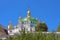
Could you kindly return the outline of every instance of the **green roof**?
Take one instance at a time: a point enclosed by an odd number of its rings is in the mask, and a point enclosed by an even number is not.
[[[31,17],[29,18],[25,17],[27,18],[23,18],[22,21],[23,22],[25,22],[29,20],[33,23],[30,25],[36,26],[37,24],[37,20],[36,19]]]
[[[26,20],[34,21],[38,21],[34,18],[30,17],[31,18],[23,18],[22,21],[28,21]]]

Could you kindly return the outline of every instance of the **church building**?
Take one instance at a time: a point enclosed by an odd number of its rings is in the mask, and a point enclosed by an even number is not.
[[[21,33],[24,29],[26,33],[29,32],[35,32],[36,31],[36,27],[38,23],[36,23],[40,21],[39,20],[35,18],[31,17],[31,13],[29,9],[27,12],[27,17],[24,18],[20,17],[18,19],[18,25],[16,27],[15,25],[13,29],[12,22],[9,23],[8,28],[8,33],[9,35],[20,34],[20,31]],[[47,31],[47,30],[46,29],[46,31]]]

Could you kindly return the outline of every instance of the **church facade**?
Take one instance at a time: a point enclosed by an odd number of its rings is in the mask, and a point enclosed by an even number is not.
[[[25,31],[25,33],[30,32],[35,32],[36,31],[36,27],[39,21],[37,18],[30,17],[32,16],[30,15],[31,13],[29,9],[27,12],[27,17],[24,18],[20,17],[18,19],[18,25],[13,27],[12,24],[12,22],[9,23],[8,28],[8,33],[9,35],[20,34],[20,32]]]
[[[15,25],[13,29],[12,26],[12,22],[9,23],[8,28],[8,34],[14,35],[12,34],[16,33],[20,34],[18,33],[24,30],[26,31],[24,32],[34,32],[35,31],[35,27],[37,24],[37,22],[38,20],[30,16],[30,14],[31,14],[29,10],[28,10],[27,14],[28,14],[26,18],[23,18],[19,17],[18,21],[18,25],[16,27]]]

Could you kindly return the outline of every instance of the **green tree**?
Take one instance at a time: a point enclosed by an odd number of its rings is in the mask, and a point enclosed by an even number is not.
[[[42,33],[42,32],[38,32],[38,33],[26,33],[26,34],[16,35],[15,37],[12,38],[8,38],[6,40],[60,40],[60,35],[58,35],[56,36],[56,34],[53,32],[52,33],[49,33],[50,34]],[[55,36],[56,36],[56,37]]]
[[[48,29],[46,23],[42,22],[41,23],[37,23],[36,30],[37,31],[48,31]]]

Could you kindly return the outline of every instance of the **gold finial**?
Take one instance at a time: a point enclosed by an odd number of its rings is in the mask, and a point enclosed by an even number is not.
[[[30,17],[30,13],[31,15],[30,10],[28,7],[28,13],[27,11],[28,15],[27,15],[29,19]]]
[[[12,29],[12,21],[10,21],[9,25],[9,29]]]

